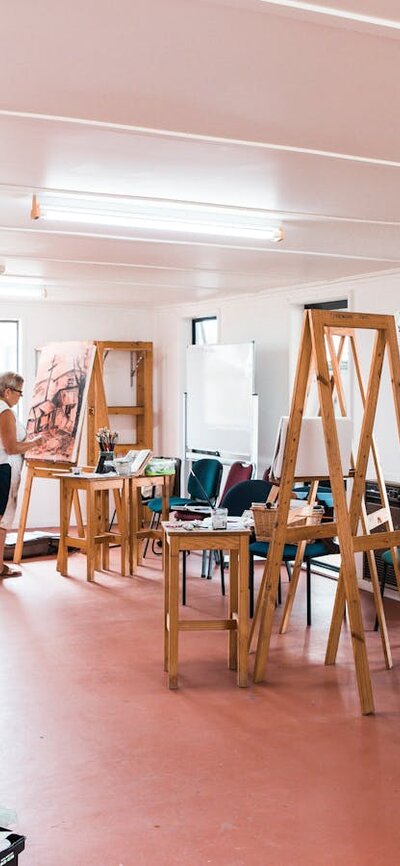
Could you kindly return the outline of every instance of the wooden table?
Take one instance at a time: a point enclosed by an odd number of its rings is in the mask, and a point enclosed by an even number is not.
[[[172,523],[162,522],[164,537],[163,547],[164,567],[164,668],[168,673],[168,687],[175,690],[178,686],[178,645],[179,631],[207,630],[229,630],[228,651],[228,667],[232,670],[237,670],[237,684],[242,687],[248,686],[248,587],[249,565],[249,530],[242,527],[230,528],[223,530],[200,529],[188,530],[183,526],[176,526]],[[229,615],[227,619],[187,620],[179,619],[179,552],[190,550],[229,550]]]
[[[96,570],[109,568],[109,546],[112,541],[121,545],[121,574],[125,576],[128,545],[128,487],[127,480],[113,473],[104,475],[93,473],[69,474],[61,473],[57,476],[60,483],[60,539],[57,563],[57,569],[63,575],[68,576],[68,547],[76,548],[87,555],[87,580],[92,581]],[[82,537],[76,537],[69,534],[70,521],[73,498],[80,490],[86,495],[87,518]],[[114,494],[118,523],[118,531],[107,530],[109,519],[109,494],[111,490]]]
[[[162,520],[167,521],[169,514],[170,491],[174,481],[174,474],[170,475],[148,476],[144,475],[135,477],[131,476],[127,476],[128,488],[129,510],[129,573],[134,574],[141,563],[141,542],[145,539],[162,539],[162,529],[157,529],[143,528],[142,523],[143,509],[141,493],[143,487],[155,486],[161,487],[162,497]]]

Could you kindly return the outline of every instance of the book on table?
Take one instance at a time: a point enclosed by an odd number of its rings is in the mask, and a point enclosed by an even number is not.
[[[152,452],[150,449],[134,450],[129,450],[123,457],[119,457],[114,460],[114,464],[119,474],[126,474],[135,476],[139,476],[143,474],[146,466],[149,462],[152,456]]]

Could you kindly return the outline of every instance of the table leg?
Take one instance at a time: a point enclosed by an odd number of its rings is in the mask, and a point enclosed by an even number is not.
[[[57,560],[57,570],[64,576],[68,576],[67,563],[68,552],[66,538],[68,536],[70,517],[72,506],[72,500],[73,494],[63,483],[62,478],[60,481],[60,536]]]
[[[177,549],[173,539],[171,539],[169,553],[169,603],[168,601],[169,615],[168,650],[168,685],[170,689],[174,689],[178,688],[178,648],[179,626],[179,545]]]
[[[102,495],[103,491],[95,491],[94,494],[95,520],[95,535],[97,536],[101,534],[103,530],[104,521],[103,520],[103,497]],[[94,554],[95,570],[100,570],[101,566],[102,550],[103,544],[98,543],[95,546]]]
[[[101,533],[103,534],[107,532],[109,527],[109,491],[107,490],[102,491],[101,516]],[[108,571],[109,569],[109,547],[110,543],[109,539],[103,541],[101,545],[102,551],[102,566],[103,570]]]
[[[133,525],[134,519],[133,515],[134,511],[133,504],[134,489],[132,479],[129,479],[128,482],[128,573],[133,575]]]
[[[169,545],[165,531],[163,534],[163,562],[164,584],[164,670],[168,672],[169,666],[169,659],[168,655],[169,643],[169,566]]]
[[[236,619],[238,611],[238,551],[231,548],[229,558],[229,619]],[[228,662],[229,669],[233,670],[237,670],[238,647],[238,639],[237,628],[229,630],[229,638],[228,645],[229,649]]]
[[[120,567],[122,576],[126,575],[127,558],[128,540],[128,533],[129,529],[128,522],[128,484],[127,480],[124,480],[122,488],[120,492],[120,499],[121,505],[120,510],[121,514],[120,518],[121,554],[121,563]]]
[[[237,621],[238,639],[238,675],[237,682],[240,687],[246,687],[248,684],[248,607],[249,598],[248,575],[249,570],[248,538],[240,538],[239,547],[239,563],[238,586],[238,617]]]
[[[86,544],[87,566],[87,581],[94,581],[95,561],[95,537],[96,525],[95,502],[94,490],[90,486],[87,490],[87,533]]]
[[[141,494],[140,488],[134,487],[132,484],[132,493],[130,499],[130,573],[133,574],[136,572],[138,565],[138,539],[137,535],[139,528],[138,498]]]

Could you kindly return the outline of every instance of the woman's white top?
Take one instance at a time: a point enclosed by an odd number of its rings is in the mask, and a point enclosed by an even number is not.
[[[22,441],[25,439],[26,433],[24,426],[15,417],[16,425],[16,435],[17,441]],[[12,455],[7,454],[5,450],[0,435],[0,464],[8,463],[11,464],[11,459]],[[6,410],[10,410],[10,408],[6,402],[0,398],[0,414]]]

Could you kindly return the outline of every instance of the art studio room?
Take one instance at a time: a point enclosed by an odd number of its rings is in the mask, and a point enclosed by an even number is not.
[[[392,816],[400,779],[400,166],[399,3],[394,0],[123,0],[84,0],[64,8],[47,0],[2,3],[0,119],[0,866],[384,866],[397,866],[400,835]]]

